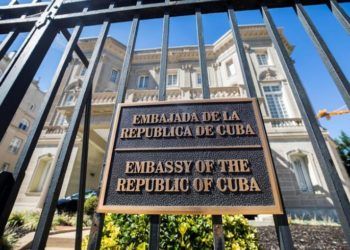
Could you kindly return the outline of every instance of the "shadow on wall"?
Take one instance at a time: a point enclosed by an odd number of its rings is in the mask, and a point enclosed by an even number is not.
[[[318,184],[316,185],[312,184],[312,190],[302,191],[300,184],[297,179],[297,174],[295,168],[291,162],[289,161],[279,153],[272,149],[272,153],[281,190],[283,199],[287,213],[293,219],[315,220],[326,221],[331,220],[335,222],[339,222],[336,211],[332,203],[330,193]],[[305,173],[310,174],[310,170]],[[310,164],[309,167],[315,167]]]

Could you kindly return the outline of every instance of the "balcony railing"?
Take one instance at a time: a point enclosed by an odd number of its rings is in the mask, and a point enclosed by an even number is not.
[[[189,87],[182,87],[180,88],[171,88],[167,89],[167,100],[171,101],[174,100],[182,100],[199,99],[203,99],[202,88],[200,87],[193,88]],[[158,101],[158,90],[146,90],[132,89],[127,91],[126,98],[126,102],[141,102]],[[243,92],[243,88],[239,84],[234,86],[226,87],[210,87],[211,93],[211,99],[226,98],[237,98],[242,96]]]
[[[58,135],[62,134],[67,130],[67,126],[55,125],[47,125],[49,126],[45,126],[44,129],[45,132],[43,132],[47,135]]]
[[[272,128],[277,128],[284,127],[282,128],[289,127],[301,127],[303,126],[303,122],[301,118],[268,118],[264,119],[265,124],[266,123],[270,123]]]
[[[167,89],[167,100],[170,101],[180,100],[203,99],[201,86],[197,88],[183,87],[181,88],[171,88]],[[126,102],[154,102],[158,100],[158,89],[152,89],[148,90],[142,89],[128,89],[126,95]],[[227,87],[210,87],[211,99],[230,98],[237,98],[245,96],[245,90],[243,86],[239,85]],[[272,128],[289,128],[304,127],[304,125],[301,118],[272,118],[266,117],[264,121],[268,130]],[[117,92],[94,92],[92,99],[92,109],[95,110],[99,108],[99,106],[113,106],[116,100]],[[47,130],[46,134],[58,134],[64,132],[64,128],[60,128],[60,126],[54,126]],[[73,106],[69,105],[65,105],[58,108],[67,111],[65,114],[69,116]],[[259,98],[259,103],[263,106],[264,98]],[[108,112],[112,112],[110,108]]]

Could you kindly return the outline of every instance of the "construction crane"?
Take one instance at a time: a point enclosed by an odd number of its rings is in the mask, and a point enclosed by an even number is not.
[[[338,110],[340,109],[333,111],[329,112],[325,109],[323,109],[319,111],[316,117],[319,119],[324,117],[328,120],[330,120],[332,116],[347,114],[350,114],[350,110]]]

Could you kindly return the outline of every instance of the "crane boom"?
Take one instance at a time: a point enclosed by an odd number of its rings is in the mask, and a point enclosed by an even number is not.
[[[325,109],[323,109],[319,111],[316,117],[319,119],[324,117],[328,120],[330,120],[332,116],[347,114],[349,114],[350,112],[350,110],[338,110],[329,112]]]

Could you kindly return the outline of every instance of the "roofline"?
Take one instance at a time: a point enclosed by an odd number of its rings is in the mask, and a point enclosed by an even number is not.
[[[253,27],[260,28],[264,28],[266,31],[266,25],[264,24],[242,24],[244,25],[239,25],[239,28],[255,28]],[[205,44],[206,47],[213,47],[219,42],[227,36],[231,31],[232,30],[229,30],[221,36],[213,43]],[[179,46],[173,46],[168,48],[171,49],[179,49],[188,48],[190,49],[198,47],[198,45],[181,45]],[[161,47],[152,47],[154,48],[149,48],[135,49],[134,52],[156,51],[161,50]],[[109,38],[114,42],[125,48],[126,48],[126,45],[120,42],[115,38],[109,35],[106,37]],[[96,37],[85,37],[80,39],[78,40],[80,41],[84,41],[95,40],[98,38]],[[290,44],[286,37],[285,38],[284,33],[283,36],[290,48],[290,52],[293,50],[294,46]],[[283,33],[283,28],[283,27],[278,27],[277,29]]]

